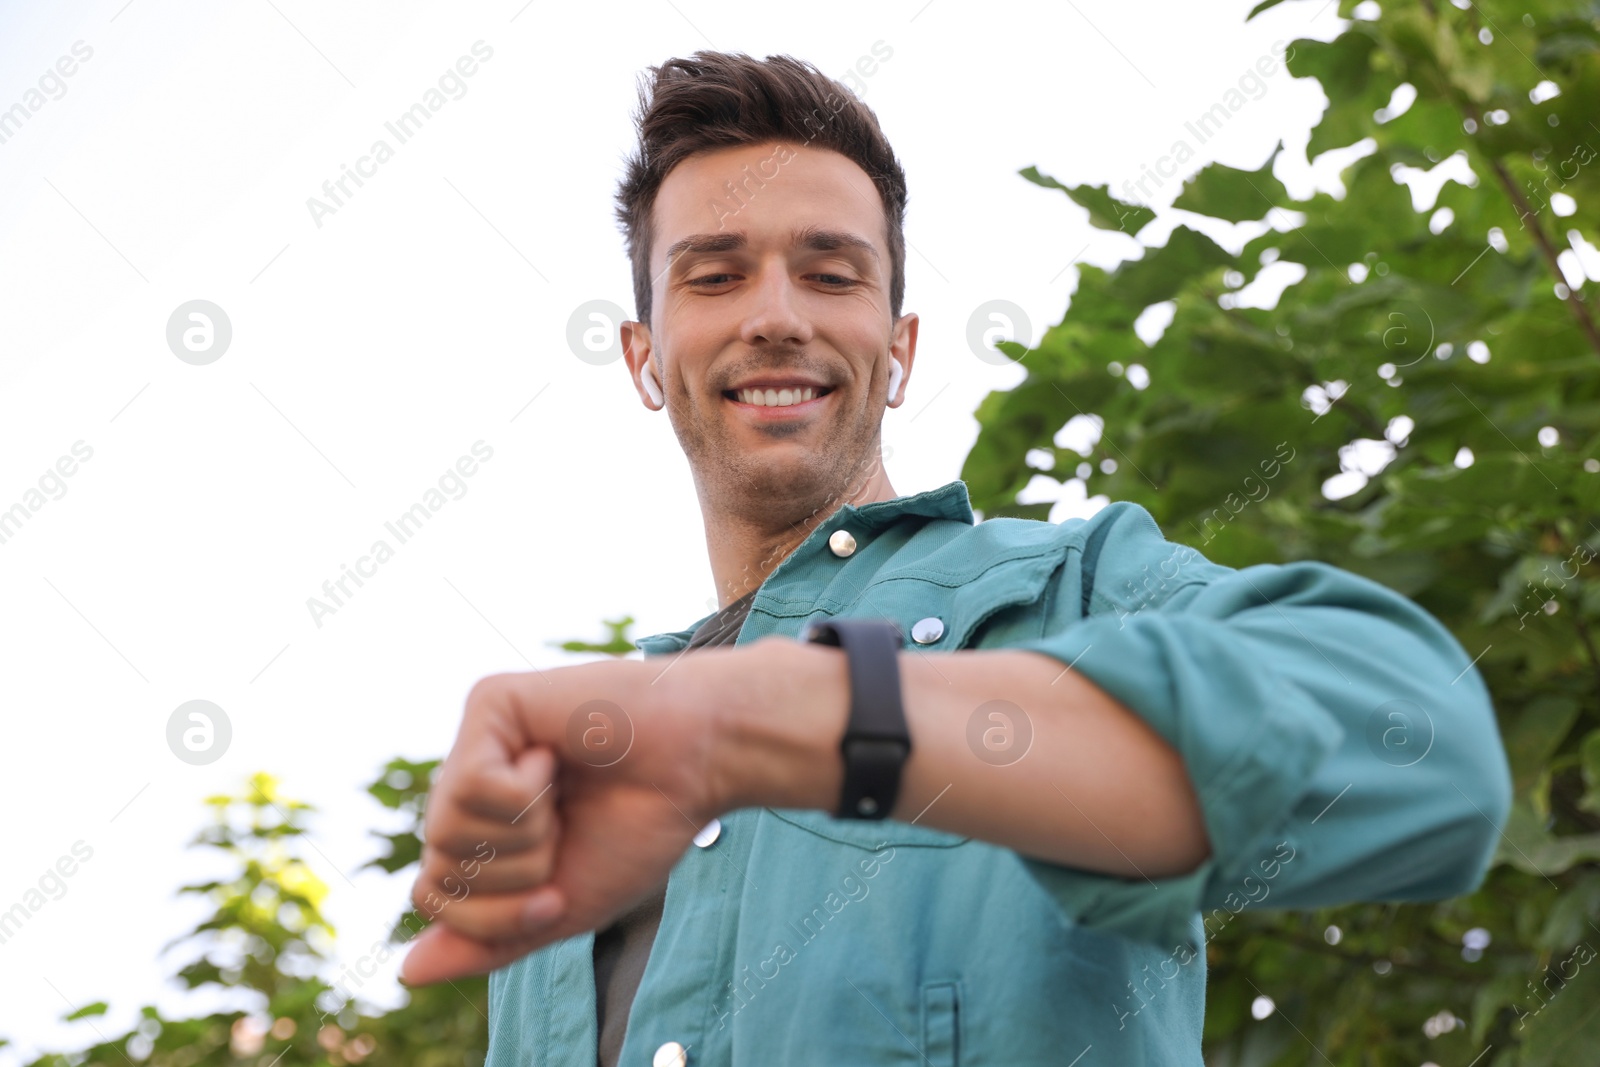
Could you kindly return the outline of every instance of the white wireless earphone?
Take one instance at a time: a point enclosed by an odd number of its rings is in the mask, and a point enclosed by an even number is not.
[[[641,373],[641,380],[644,390],[653,402],[659,406],[664,406],[664,399],[662,390],[652,365],[647,358]]]
[[[904,368],[900,361],[891,358],[891,365],[888,388],[888,399],[891,400],[895,397],[904,376]]]

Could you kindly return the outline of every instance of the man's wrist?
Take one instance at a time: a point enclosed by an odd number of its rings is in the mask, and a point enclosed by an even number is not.
[[[839,747],[849,719],[850,703],[849,666],[843,649],[800,642],[786,637],[767,637],[737,649],[700,651],[700,669],[685,679],[684,696],[706,708],[714,733],[712,765],[713,790],[720,812],[760,806],[834,811],[843,785],[843,761]]]

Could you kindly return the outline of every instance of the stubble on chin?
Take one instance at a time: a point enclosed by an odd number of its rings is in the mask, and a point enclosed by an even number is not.
[[[785,522],[795,525],[822,518],[864,488],[881,467],[880,452],[872,447],[873,430],[860,426],[825,425],[818,444],[809,450],[784,445],[784,440],[812,428],[811,423],[780,426],[743,436],[763,437],[781,446],[774,450],[742,444],[720,410],[698,412],[681,423],[673,417],[674,431],[703,491],[730,513],[746,516],[758,523]],[[852,430],[856,436],[842,439],[838,430]]]
[[[724,446],[714,450],[705,469],[715,485],[716,491],[733,510],[759,520],[783,519],[791,521],[812,512],[815,499],[827,496],[834,487],[825,456],[814,453],[804,457],[791,457],[781,461],[775,457],[744,455]]]

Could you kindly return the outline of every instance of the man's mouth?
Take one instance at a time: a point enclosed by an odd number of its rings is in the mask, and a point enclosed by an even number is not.
[[[722,395],[740,408],[767,416],[796,415],[808,413],[817,409],[821,403],[833,390],[827,387],[798,386],[789,388],[752,388],[724,391]]]

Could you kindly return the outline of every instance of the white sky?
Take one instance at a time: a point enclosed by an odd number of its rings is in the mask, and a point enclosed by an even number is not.
[[[1282,137],[1290,146],[1278,172],[1297,193],[1309,188],[1299,153],[1324,97],[1279,68],[1218,136],[1198,145],[1183,124],[1215,103],[1279,40],[1334,37],[1342,25],[1331,5],[1288,3],[1245,25],[1250,2],[1142,6],[1095,0],[1058,5],[910,0],[807,4],[804,19],[744,3],[649,0],[628,7],[513,1],[471,4],[113,1],[88,4],[0,4],[0,111],[19,102],[78,40],[94,52],[0,149],[0,511],[12,506],[80,439],[94,454],[1,550],[0,809],[7,813],[0,911],[10,908],[80,839],[94,854],[0,951],[0,1062],[93,1040],[87,1024],[52,1024],[68,1007],[109,998],[108,1035],[152,1000],[170,1014],[211,1007],[167,982],[157,953],[207,910],[173,891],[218,869],[186,843],[207,817],[200,800],[263,768],[322,809],[308,859],[332,889],[327,905],[347,962],[363,954],[404,907],[409,880],[356,869],[375,854],[382,810],[359,790],[389,757],[433,758],[447,750],[465,693],[482,674],[577,662],[546,643],[604,636],[601,619],[633,613],[635,636],[682,628],[711,610],[713,588],[689,473],[665,415],[641,406],[621,362],[592,367],[567,349],[566,320],[581,303],[606,298],[632,312],[631,286],[611,200],[629,139],[639,71],[700,48],[793,54],[838,77],[880,41],[892,50],[865,89],[909,176],[907,309],[921,313],[920,345],[905,404],[883,422],[892,483],[905,495],[953,480],[978,431],[970,413],[989,390],[1014,386],[1023,372],[976,358],[965,344],[967,317],[996,297],[1023,306],[1039,333],[1063,314],[1080,259],[1108,266],[1135,249],[1129,237],[1091,230],[1077,206],[1015,174],[1030,164],[1063,181],[1123,184],[1184,138],[1196,151],[1180,178],[1213,160],[1255,168]],[[480,439],[494,452],[450,503],[319,630],[305,604]],[[305,203],[376,139],[480,39],[494,52],[429,123],[318,229]],[[231,348],[206,367],[180,362],[165,345],[168,316],[194,298],[218,303],[233,323]],[[165,744],[168,716],[193,698],[221,705],[234,731],[226,755],[205,767],[179,762]],[[387,975],[368,985],[382,1003],[399,994]],[[1085,512],[1069,500],[1051,518]]]

